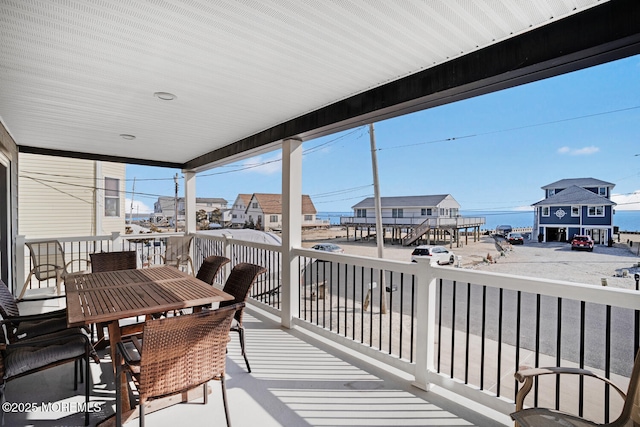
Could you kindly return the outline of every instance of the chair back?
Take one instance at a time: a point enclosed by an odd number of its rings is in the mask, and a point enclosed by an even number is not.
[[[30,249],[30,255],[33,266],[33,273],[38,281],[44,281],[50,279],[57,278],[59,274],[66,273],[66,267],[63,247],[59,241],[54,240],[49,241],[31,242],[25,244]]]
[[[230,262],[228,258],[220,256],[209,256],[204,259],[202,264],[197,273],[196,278],[205,282],[211,285],[221,268],[226,264]]]
[[[94,253],[90,254],[92,272],[103,272],[133,269],[137,269],[137,255],[136,251],[122,251],[118,252],[110,252]]]
[[[236,310],[241,309],[244,304],[236,304],[221,310],[206,310],[196,313],[147,321],[144,326],[140,368],[139,398],[141,404],[154,397],[167,396],[183,392],[216,378],[223,376],[225,371],[226,351],[232,319]]]
[[[258,265],[247,263],[238,263],[232,270],[223,288],[223,291],[234,296],[234,300],[221,302],[219,306],[220,308],[240,302],[245,302],[249,295],[250,290],[258,275],[265,273],[267,269]],[[242,320],[243,310],[237,310],[235,317],[239,324],[242,324]]]
[[[19,309],[14,297],[9,290],[5,283],[0,279],[0,314],[4,320],[13,317],[21,316],[20,315]]]
[[[184,264],[190,256],[190,248],[193,236],[169,236],[167,239],[167,243],[165,255],[165,264]]]

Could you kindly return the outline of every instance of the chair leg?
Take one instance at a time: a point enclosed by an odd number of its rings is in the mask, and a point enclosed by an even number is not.
[[[203,386],[203,404],[205,404],[205,406],[208,402],[208,395],[207,384],[209,383],[204,383]]]
[[[145,417],[144,419],[145,411],[145,407],[144,403],[141,402],[139,405],[139,427],[144,427],[145,425]]]
[[[114,380],[116,391],[116,427],[122,427],[122,405],[121,398],[122,400],[121,392],[120,381],[122,373],[122,360],[119,351],[116,351],[116,372]]]
[[[231,427],[230,415],[229,413],[227,399],[225,380],[224,373],[222,373],[220,377],[221,386],[223,399],[223,403],[225,412],[225,415],[227,423],[227,427]]]
[[[87,344],[89,347],[86,352],[85,359],[85,426],[89,426],[89,411],[90,389],[90,382],[89,380],[90,376],[89,355],[91,347]]]
[[[249,362],[246,354],[245,345],[245,334],[244,327],[239,325],[238,329],[240,341],[241,348],[241,352],[244,358],[247,368],[248,372],[251,373],[251,370]]]
[[[0,425],[4,426],[4,422],[5,414],[4,410],[5,396],[5,388],[6,384],[4,381],[0,386],[0,421]]]
[[[77,389],[78,382],[78,378],[79,362],[77,358],[75,361],[74,359],[74,391],[78,390]]]

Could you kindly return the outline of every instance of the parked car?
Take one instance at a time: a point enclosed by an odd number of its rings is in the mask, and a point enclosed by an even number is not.
[[[339,246],[335,244],[329,243],[321,243],[313,246],[312,249],[336,253],[344,253],[344,250]]]
[[[593,251],[594,243],[590,236],[586,235],[574,235],[571,244],[571,250],[581,249],[585,249],[589,251]]]
[[[512,227],[509,225],[498,225],[496,228],[495,234],[503,236],[505,236],[509,233],[512,232]]]
[[[524,244],[524,236],[520,233],[514,232],[510,232],[512,233],[508,233],[506,239],[509,243],[514,244]]]
[[[455,260],[455,255],[444,247],[440,246],[421,245],[416,247],[412,253],[411,258],[411,262],[417,262],[417,258],[430,257],[435,260],[439,265],[446,264],[454,264]]]

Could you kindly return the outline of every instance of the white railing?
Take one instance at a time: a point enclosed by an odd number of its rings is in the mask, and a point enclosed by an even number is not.
[[[427,389],[434,384],[506,414],[514,410],[513,400],[516,386],[512,375],[519,362],[529,358],[528,363],[590,367],[611,378],[623,388],[632,364],[639,332],[635,327],[624,327],[640,306],[640,292],[568,282],[431,265],[426,261],[412,263],[294,248],[291,253],[300,269],[297,283],[282,283],[282,246],[195,233],[191,251],[196,270],[207,255],[224,255],[232,261],[219,279],[221,284],[233,265],[239,262],[253,262],[265,266],[269,271],[253,288],[254,303],[278,315],[284,312],[282,294],[286,286],[294,297],[286,311],[299,314],[292,323],[414,376],[414,386]],[[162,242],[170,233],[59,239],[67,245],[104,250],[127,250],[133,245],[148,259],[162,250]],[[477,381],[469,367],[471,357],[485,374]],[[563,341],[567,337],[580,343],[579,361],[575,348]],[[590,322],[594,317],[604,326],[593,329]],[[574,386],[563,386],[563,393],[576,393]],[[544,347],[550,336],[553,343],[550,349]],[[554,393],[541,393],[542,402]],[[593,405],[584,411],[601,410]],[[597,354],[594,360],[589,359],[589,354]]]
[[[430,218],[422,217],[382,217],[382,223],[386,226],[398,225],[409,226],[418,226],[422,224],[428,219],[430,228],[441,228],[446,227],[463,228],[483,225],[486,221],[484,217],[434,217]],[[370,225],[375,226],[376,222],[376,217],[340,217],[341,225]]]

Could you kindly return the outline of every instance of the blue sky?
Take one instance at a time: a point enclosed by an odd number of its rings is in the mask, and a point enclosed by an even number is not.
[[[640,209],[640,55],[618,61],[502,91],[380,122],[374,123],[378,158],[381,196],[451,194],[461,205],[463,210],[523,210],[543,198],[542,186],[564,178],[591,177],[615,183],[617,210]],[[352,206],[373,193],[369,132],[367,127],[360,128],[305,142],[303,146],[303,193],[311,195],[318,211],[349,211]],[[196,184],[197,197],[222,197],[232,204],[238,193],[281,193],[281,166],[279,150],[268,154],[198,174]],[[180,170],[127,165],[127,192],[131,191],[135,176],[134,213],[150,211],[159,195],[174,195],[173,175]],[[184,184],[179,180],[179,194],[184,195]],[[129,214],[131,203],[129,199],[126,206]]]

